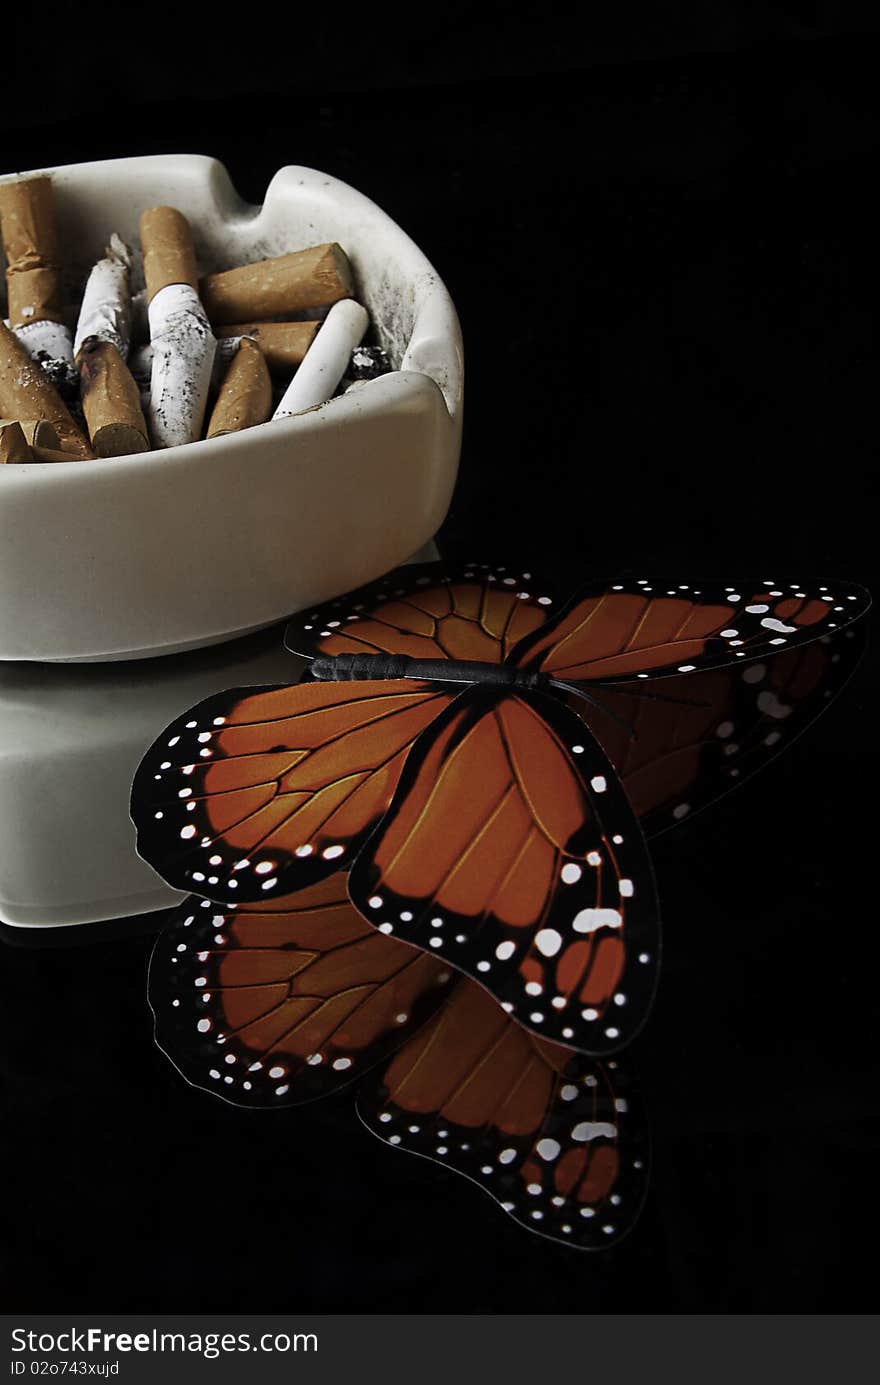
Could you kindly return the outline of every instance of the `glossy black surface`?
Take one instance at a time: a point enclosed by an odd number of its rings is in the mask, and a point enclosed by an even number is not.
[[[218,58],[176,92],[168,70],[148,90],[132,36],[100,65],[94,104],[120,118],[69,119],[71,51],[57,47],[59,88],[40,105],[6,110],[6,168],[173,149],[205,150],[223,158],[243,195],[257,201],[276,166],[293,160],[326,169],[373,195],[427,250],[461,309],[467,348],[467,418],[461,482],[442,539],[449,555],[523,558],[572,580],[633,565],[719,576],[773,566],[870,582],[877,517],[880,262],[875,201],[880,151],[877,39],[840,15],[822,25],[805,6],[769,6],[759,27],[713,5],[689,23],[652,21],[590,36],[516,19],[505,33],[472,16],[459,34],[451,18],[409,49],[404,35],[336,46],[325,36],[299,74],[289,45],[232,73]],[[152,1044],[145,980],[149,941],[140,933],[66,950],[5,948],[0,955],[0,1063],[8,1090],[1,1248],[8,1310],[298,1310],[375,1312],[867,1311],[875,1296],[863,1263],[876,1238],[878,944],[876,922],[877,661],[872,652],[831,712],[778,763],[729,799],[653,844],[667,939],[663,977],[653,1019],[631,1051],[651,1117],[654,1159],[648,1202],[635,1232],[614,1252],[580,1256],[525,1235],[467,1183],[421,1161],[393,1157],[357,1123],[349,1094],[300,1112],[238,1112],[188,1088]],[[23,70],[35,51],[37,13],[17,34]]]

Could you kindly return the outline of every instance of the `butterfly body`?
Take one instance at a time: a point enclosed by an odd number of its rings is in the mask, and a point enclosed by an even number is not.
[[[311,676],[318,681],[369,681],[401,678],[418,681],[488,685],[504,689],[518,688],[523,689],[550,688],[552,680],[540,671],[524,669],[512,664],[473,660],[420,659],[402,655],[364,654],[357,653],[316,657],[310,665]]]

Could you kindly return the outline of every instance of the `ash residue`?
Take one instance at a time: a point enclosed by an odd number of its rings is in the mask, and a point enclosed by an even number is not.
[[[361,380],[370,380],[389,372],[392,368],[387,352],[380,346],[359,345],[352,353],[351,360],[346,376],[350,382]]]
[[[51,357],[45,352],[37,352],[33,359],[38,363],[43,371],[69,408],[79,403],[79,382],[76,367],[66,360]]]

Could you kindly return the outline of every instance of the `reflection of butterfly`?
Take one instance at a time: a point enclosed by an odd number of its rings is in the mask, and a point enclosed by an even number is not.
[[[534,1038],[502,1012],[487,992],[431,956],[376,933],[348,903],[343,877],[335,876],[295,896],[229,910],[192,897],[175,912],[155,948],[149,973],[157,1041],[188,1080],[238,1105],[269,1108],[295,1104],[335,1091],[396,1052],[380,1077],[361,1085],[357,1106],[365,1125],[391,1145],[427,1156],[477,1181],[516,1219],[533,1230],[579,1247],[611,1244],[633,1225],[645,1194],[648,1162],[643,1118],[622,1070]]]
[[[554,615],[552,598],[528,576],[471,567],[454,574],[434,565],[409,568],[290,624],[286,641],[311,662],[312,683],[238,691],[208,699],[169,727],[145,757],[135,780],[132,803],[140,851],[172,884],[228,903],[265,899],[310,886],[341,867],[350,868],[349,898],[380,931],[429,949],[491,990],[509,1013],[541,1035],[593,1054],[610,1051],[632,1038],[647,1013],[656,980],[659,944],[658,912],[647,848],[611,761],[591,729],[595,722],[645,812],[654,806],[656,827],[670,824],[770,755],[790,716],[795,729],[817,712],[831,655],[824,649],[810,661],[806,645],[843,629],[868,607],[862,589],[749,581],[725,587],[648,580],[587,588]],[[636,742],[621,734],[620,719],[635,720]],[[675,677],[654,693],[645,685]]]

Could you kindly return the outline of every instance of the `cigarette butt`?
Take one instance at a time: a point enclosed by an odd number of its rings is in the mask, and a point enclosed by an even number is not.
[[[32,461],[31,450],[21,426],[15,421],[0,422],[0,464],[19,463],[28,463]]]
[[[85,287],[73,343],[74,354],[78,354],[84,342],[91,337],[97,337],[114,345],[124,361],[128,356],[131,331],[131,301],[129,275],[131,263],[131,250],[114,232],[104,255],[92,268]]]
[[[349,365],[352,351],[358,345],[366,330],[369,320],[366,310],[352,299],[338,303],[333,307],[317,333],[313,344],[282,398],[273,416],[277,419],[301,412],[324,402],[332,396]]]
[[[321,324],[313,322],[248,323],[225,326],[218,329],[216,334],[220,340],[238,337],[252,338],[258,345],[270,370],[277,373],[290,374],[303,360]]]
[[[223,382],[211,418],[207,433],[209,438],[244,429],[268,421],[272,407],[272,390],[268,366],[259,347],[248,338],[242,338],[239,348],[233,357]]]
[[[75,382],[71,334],[64,321],[61,299],[61,281],[51,179],[45,176],[15,179],[0,183],[0,228],[7,259],[6,276],[9,324],[26,348],[32,359],[40,364],[57,388],[67,392]]]
[[[229,325],[218,328],[216,334],[220,340],[240,337],[253,339],[259,347],[271,372],[288,374],[301,364],[321,325],[320,321],[303,321],[299,322],[255,322]]]
[[[152,439],[155,446],[166,447],[182,445],[200,438],[211,380],[216,342],[195,290],[189,284],[168,284],[150,300],[149,310],[152,354],[149,417]]]
[[[0,322],[0,414],[14,418],[43,418],[48,420],[55,429],[63,449],[77,458],[89,458],[93,455],[86,439],[74,421],[60,396],[40,366],[34,363],[15,335]]]
[[[140,219],[152,354],[149,417],[153,443],[159,447],[182,445],[200,438],[217,345],[197,291],[198,282],[195,252],[189,223],[179,211],[170,207],[157,207],[144,212]]]
[[[118,349],[113,343],[94,336],[84,340],[77,357],[80,373],[82,406],[92,446],[97,456],[102,458],[128,455],[149,450],[147,427],[141,408],[139,390]]]
[[[140,220],[140,233],[143,251],[144,271],[148,302],[152,301],[160,290],[170,285],[188,284],[194,290],[198,290],[198,278],[195,252],[190,225],[185,216],[173,207],[161,206],[143,211]]]
[[[34,447],[32,450],[32,459],[34,462],[51,463],[64,463],[75,462],[79,459],[67,451],[40,447]]]
[[[28,420],[15,420],[16,425],[20,427],[29,446],[40,446],[40,447],[60,450],[60,442],[56,431],[50,422],[46,419],[32,419]],[[0,419],[0,429],[14,421],[9,419]]]
[[[307,309],[329,305],[351,296],[354,288],[349,260],[337,243],[329,243],[206,276],[201,280],[201,298],[212,323],[237,323],[285,316]]]
[[[0,228],[7,259],[6,274],[9,322],[13,328],[44,320],[62,322],[58,245],[55,227],[52,182],[46,175],[28,178],[20,178],[0,183]]]

